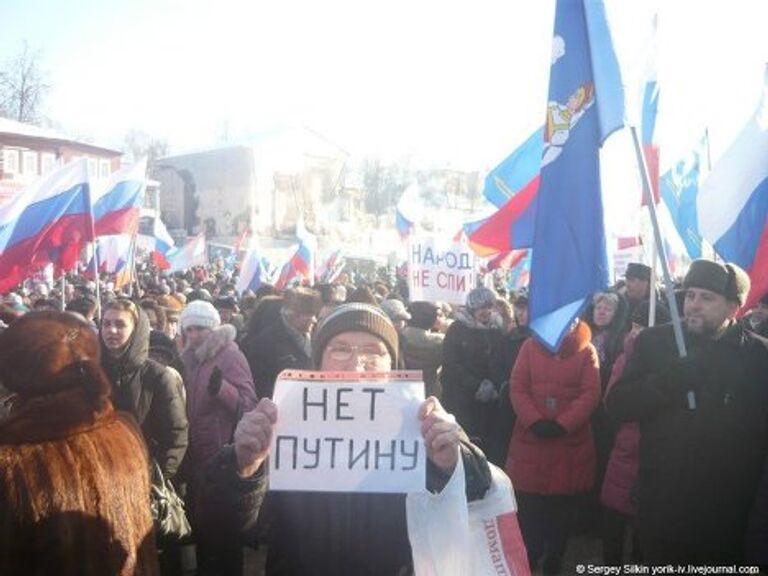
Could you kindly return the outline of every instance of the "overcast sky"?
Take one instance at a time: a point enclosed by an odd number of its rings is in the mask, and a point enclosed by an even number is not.
[[[309,125],[357,156],[377,154],[391,159],[411,155],[417,162],[477,169],[490,169],[542,122],[545,107],[555,2],[539,0],[477,0],[473,2],[418,0],[357,1],[329,0],[130,0],[0,0],[0,62],[18,52],[25,40],[40,53],[52,87],[44,112],[67,131],[89,135],[105,145],[120,146],[128,129],[139,129],[168,140],[174,152],[218,144],[226,131],[234,142],[264,130],[285,125]],[[705,126],[710,128],[714,156],[726,146],[757,103],[768,53],[768,2],[761,0],[680,0],[659,3],[659,78],[663,87],[659,131],[666,161],[694,143]],[[654,8],[648,1],[609,0],[608,12],[629,93],[636,89]]]

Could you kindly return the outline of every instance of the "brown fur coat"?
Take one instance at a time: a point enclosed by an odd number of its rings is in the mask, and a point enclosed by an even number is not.
[[[55,574],[63,576],[142,575],[157,574],[157,562],[149,503],[149,476],[145,446],[134,424],[115,412],[107,399],[90,397],[81,389],[72,389],[31,399],[14,409],[9,417],[0,421],[0,575],[42,575]]]

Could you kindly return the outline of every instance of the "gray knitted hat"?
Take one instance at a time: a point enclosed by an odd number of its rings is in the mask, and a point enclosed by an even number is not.
[[[320,323],[312,336],[313,362],[316,368],[320,367],[323,352],[329,341],[338,334],[345,332],[357,331],[370,333],[382,339],[386,346],[392,359],[392,368],[397,368],[398,352],[398,334],[391,321],[381,309],[372,305],[360,303],[347,303],[339,306],[331,311]]]

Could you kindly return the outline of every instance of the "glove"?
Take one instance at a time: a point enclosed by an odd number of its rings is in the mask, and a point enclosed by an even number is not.
[[[493,382],[487,379],[482,380],[475,393],[475,399],[480,402],[485,403],[492,402],[498,399],[498,393]]]
[[[214,396],[218,395],[222,385],[222,373],[218,366],[215,366],[211,374],[209,379],[207,388],[210,395]]]
[[[531,425],[530,429],[538,438],[545,439],[551,439],[561,437],[567,434],[567,431],[558,423],[554,420],[544,419],[540,419]]]
[[[687,405],[689,401],[687,397],[689,391],[697,392],[707,378],[709,370],[706,364],[699,358],[688,356],[684,358],[678,358],[671,362],[665,370],[657,375],[653,380],[656,389],[671,403],[675,405]]]

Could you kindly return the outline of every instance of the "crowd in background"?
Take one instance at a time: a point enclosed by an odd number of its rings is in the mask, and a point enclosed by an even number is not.
[[[715,332],[697,326],[718,320],[707,293],[721,296],[726,304],[743,304],[745,291],[739,272],[718,263],[694,264],[676,294],[690,348],[687,360],[676,361],[669,303],[651,285],[649,267],[633,262],[619,284],[595,295],[554,352],[530,336],[527,293],[479,286],[470,292],[463,307],[408,299],[407,283],[382,271],[375,279],[344,272],[333,284],[294,287],[281,293],[268,285],[237,295],[232,274],[219,263],[169,277],[147,270],[121,292],[103,280],[97,292],[95,283],[74,276],[57,285],[31,281],[3,298],[0,314],[0,357],[4,414],[0,414],[0,463],[34,477],[42,465],[50,474],[71,475],[88,463],[106,462],[99,472],[107,484],[115,467],[130,468],[133,485],[116,486],[104,500],[124,499],[121,510],[108,513],[137,573],[152,573],[150,557],[158,546],[162,573],[181,573],[183,561],[178,546],[136,541],[136,530],[146,528],[146,518],[136,510],[146,495],[150,469],[135,456],[142,441],[148,458],[183,494],[192,526],[198,574],[242,574],[242,545],[257,545],[281,525],[267,506],[245,536],[217,491],[210,490],[209,469],[233,439],[239,421],[265,398],[271,398],[281,370],[319,368],[316,326],[343,304],[358,303],[379,309],[394,327],[397,368],[422,370],[426,396],[436,396],[475,446],[511,477],[519,506],[518,515],[531,566],[549,574],[560,573],[569,538],[577,530],[601,537],[604,563],[716,560],[768,564],[768,354],[761,336],[768,336],[768,295],[737,321],[724,315]],[[128,431],[101,445],[91,438],[79,461],[71,461],[72,446],[60,447],[51,439],[67,438],[89,425],[101,439],[119,427]],[[37,399],[42,432],[12,423],[19,399]],[[70,534],[68,545],[86,558],[94,545],[88,534]],[[55,417],[57,405],[82,415],[86,405],[93,410],[84,424]],[[84,374],[91,374],[87,391],[55,383],[56,378],[73,382]],[[38,351],[30,365],[20,365],[26,351]],[[29,480],[26,490],[43,491],[47,488]],[[54,377],[54,368],[71,365],[66,374]],[[74,343],[48,355],[55,343]],[[66,531],[66,518],[49,529]],[[85,501],[81,514],[101,504]],[[687,383],[684,392],[673,389],[678,381]],[[138,424],[138,437],[125,418]]]

